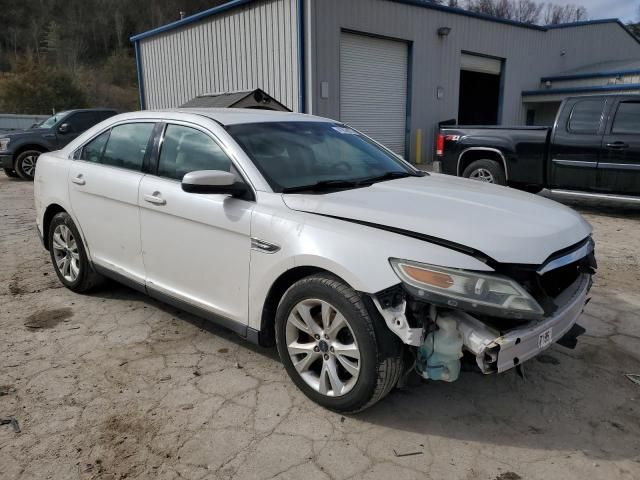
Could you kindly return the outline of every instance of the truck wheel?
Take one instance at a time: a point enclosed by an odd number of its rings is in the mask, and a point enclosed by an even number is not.
[[[22,178],[26,180],[33,180],[35,173],[36,166],[37,160],[41,152],[36,150],[26,150],[18,155],[16,159],[15,166],[16,173]]]
[[[501,165],[497,161],[488,159],[481,159],[472,162],[469,166],[467,166],[463,172],[463,177],[479,181],[501,185],[506,185],[506,178],[505,173]]]
[[[7,168],[3,168],[5,175],[11,178],[15,178],[18,177],[18,176],[15,170]]]
[[[280,357],[290,377],[306,396],[321,406],[338,412],[353,413],[366,409],[381,399],[397,384],[403,368],[402,345],[397,337],[386,329],[378,317],[370,314],[360,295],[336,277],[326,274],[319,274],[304,278],[296,283],[284,294],[276,312],[276,343]]]

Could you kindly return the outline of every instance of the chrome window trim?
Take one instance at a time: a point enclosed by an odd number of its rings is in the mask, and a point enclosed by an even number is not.
[[[462,172],[460,171],[460,167],[461,161],[463,156],[470,151],[489,151],[498,154],[502,160],[505,173],[505,180],[509,181],[509,175],[506,160],[504,154],[499,150],[494,148],[486,147],[469,147],[462,151],[458,157],[457,166],[457,176],[461,176]]]
[[[601,162],[599,163],[598,164],[598,168],[610,169],[631,170],[640,170],[640,164],[631,164],[615,163]]]

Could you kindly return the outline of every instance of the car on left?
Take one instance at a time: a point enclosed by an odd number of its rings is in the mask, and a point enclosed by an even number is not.
[[[9,132],[0,133],[0,165],[8,177],[20,177],[26,180],[33,180],[38,157],[41,153],[57,150],[65,146],[83,132],[106,119],[117,114],[116,110],[108,109],[75,109],[57,113],[42,122],[36,124],[28,129]]]

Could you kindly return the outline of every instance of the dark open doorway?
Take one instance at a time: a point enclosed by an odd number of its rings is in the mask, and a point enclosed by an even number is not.
[[[497,125],[498,121],[501,83],[500,79],[500,75],[463,70],[460,71],[460,91],[459,100],[458,123],[461,125]]]

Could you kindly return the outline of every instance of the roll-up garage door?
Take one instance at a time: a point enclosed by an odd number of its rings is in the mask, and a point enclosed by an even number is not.
[[[405,155],[407,88],[408,47],[405,42],[384,39],[349,33],[342,33],[341,38],[340,71],[340,116],[341,120],[375,139],[400,155]]]
[[[463,53],[461,57],[461,70],[497,75],[501,75],[502,64],[501,60],[493,58]]]

